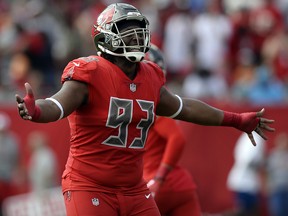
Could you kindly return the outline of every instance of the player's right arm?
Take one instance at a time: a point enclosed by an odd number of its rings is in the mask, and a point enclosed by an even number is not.
[[[44,123],[56,121],[67,116],[84,103],[88,96],[88,89],[87,84],[78,81],[74,81],[65,81],[59,91],[48,99],[41,99],[35,100],[33,91],[29,83],[25,83],[26,92],[26,96],[22,97],[17,94],[15,95],[18,108],[19,115],[25,120],[29,120],[35,122],[39,122]]]

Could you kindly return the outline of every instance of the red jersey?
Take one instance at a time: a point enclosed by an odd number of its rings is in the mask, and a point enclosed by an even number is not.
[[[157,117],[155,123],[151,129],[147,140],[146,147],[146,151],[144,155],[144,170],[143,175],[146,182],[154,178],[160,164],[163,163],[167,164],[173,168],[166,177],[164,182],[159,191],[182,191],[196,188],[193,178],[187,170],[177,165],[180,158],[186,142],[185,138],[183,133],[177,124],[177,121],[169,118],[163,117]]]
[[[134,193],[141,192],[146,189],[145,183],[142,179],[143,165],[143,158],[144,148],[150,126],[154,123],[155,117],[155,110],[159,100],[160,94],[160,88],[165,84],[165,79],[162,72],[155,63],[141,62],[138,65],[137,75],[134,80],[130,80],[118,66],[99,56],[90,56],[88,57],[76,59],[68,63],[62,75],[62,82],[70,80],[76,80],[87,84],[89,91],[89,96],[87,104],[82,106],[68,116],[69,124],[71,129],[70,150],[69,155],[63,175],[62,187],[64,192],[68,190],[85,190],[111,192]]]

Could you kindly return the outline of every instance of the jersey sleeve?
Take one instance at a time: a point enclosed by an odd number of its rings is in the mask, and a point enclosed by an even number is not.
[[[70,80],[74,80],[83,82],[87,83],[91,82],[91,78],[93,70],[94,71],[96,71],[97,67],[97,58],[92,56],[88,56],[90,57],[84,57],[76,59],[73,60],[68,63],[64,70],[61,79],[61,81],[62,85],[65,81]]]

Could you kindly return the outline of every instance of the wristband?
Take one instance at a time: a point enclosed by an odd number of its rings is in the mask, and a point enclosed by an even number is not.
[[[257,114],[253,112],[245,113],[241,113],[241,114],[229,112],[224,111],[224,115],[223,120],[221,124],[223,126],[229,126],[234,127],[238,129],[247,133],[251,133],[257,126],[259,122],[260,118],[255,115]]]
[[[230,112],[224,111],[224,115],[223,120],[221,124],[223,126],[228,126],[237,127],[238,124],[239,126],[240,122],[240,116],[239,114]]]
[[[36,120],[39,119],[40,115],[41,115],[41,111],[39,106],[35,105],[34,115],[33,113],[32,118],[32,120]]]
[[[60,110],[61,112],[59,117],[58,120],[62,119],[64,115],[64,111],[62,105],[59,103],[60,102],[53,98],[47,98],[44,100],[49,100],[55,103]]]
[[[35,105],[35,100],[33,95],[29,94],[28,94],[23,98],[26,108],[27,109],[29,114],[32,118],[31,120],[35,120],[39,119],[39,118],[41,114],[41,110],[39,106]]]

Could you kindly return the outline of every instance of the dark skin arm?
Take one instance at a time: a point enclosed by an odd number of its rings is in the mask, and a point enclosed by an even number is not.
[[[51,97],[55,99],[62,105],[64,112],[64,117],[67,117],[69,115],[80,106],[82,105],[88,96],[88,89],[87,84],[76,81],[66,81],[62,86],[62,88],[55,94]],[[53,102],[49,100],[41,99],[35,100],[35,104],[39,106],[41,110],[41,114],[39,119],[35,120],[35,122],[44,123],[52,122],[58,120],[60,114],[60,110],[57,105]],[[16,100],[18,104],[19,113],[22,118],[26,120],[30,120],[33,118],[29,114],[23,102],[23,98],[16,94]],[[29,83],[25,83],[26,93],[34,95],[32,89]]]
[[[220,126],[223,120],[224,112],[221,110],[211,106],[201,101],[194,99],[186,98],[182,98],[183,103],[183,107],[181,112],[174,118],[176,119],[185,121],[201,125],[212,126]],[[180,103],[178,98],[174,94],[170,92],[164,87],[162,86],[160,96],[160,101],[157,107],[156,114],[162,116],[170,116],[174,114],[178,110]],[[264,139],[266,140],[267,138],[264,133],[264,131],[272,131],[276,130],[268,125],[274,122],[274,120],[267,119],[262,117],[264,114],[264,108],[255,115],[261,119],[258,125],[254,130]],[[252,134],[253,133],[247,133],[253,145],[256,145],[256,143]]]
[[[201,125],[214,126],[220,126],[224,117],[224,112],[221,110],[213,107],[201,101],[193,99],[183,98],[183,107],[180,113],[174,118],[177,119]],[[64,117],[69,115],[80,106],[81,106],[88,97],[88,89],[87,84],[76,81],[66,81],[58,92],[51,97],[55,99],[62,105],[64,112]],[[23,98],[16,94],[16,99],[20,116],[24,119],[44,123],[55,121],[57,121],[61,113],[59,107],[52,101],[41,99],[36,100],[36,105],[41,109],[41,114],[39,118],[34,120],[26,107]],[[163,86],[160,91],[160,101],[156,110],[156,114],[162,116],[171,116],[179,109],[180,103],[179,99],[174,94],[170,92]],[[260,119],[258,126],[253,130],[266,140],[267,138],[264,133],[264,131],[272,131],[276,130],[268,125],[275,121],[261,117],[265,114],[263,109],[257,113],[255,117]],[[25,86],[27,95],[30,95],[30,101],[34,101],[34,97],[32,89],[30,85],[26,82]],[[252,133],[247,133],[253,145],[257,145],[252,134]],[[250,123],[249,119],[248,123]]]
[[[194,99],[186,98],[182,98],[183,102],[183,108],[181,112],[175,119],[186,121],[197,124],[211,126],[215,126],[220,125],[223,119],[223,113],[222,111],[211,106],[201,101]],[[164,87],[162,87],[160,97],[160,103],[158,104],[156,114],[162,116],[170,116],[175,113],[178,109],[180,104],[178,98],[174,94],[170,92]]]

